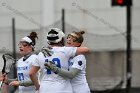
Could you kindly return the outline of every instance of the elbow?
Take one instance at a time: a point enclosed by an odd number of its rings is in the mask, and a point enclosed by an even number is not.
[[[90,51],[90,49],[86,47],[85,52],[85,53],[89,53]]]
[[[76,55],[89,53],[90,51],[90,49],[86,47],[78,47],[76,53]]]
[[[30,72],[29,73],[30,79],[33,75],[34,77],[34,73]]]
[[[30,70],[29,75],[30,76],[33,74]]]

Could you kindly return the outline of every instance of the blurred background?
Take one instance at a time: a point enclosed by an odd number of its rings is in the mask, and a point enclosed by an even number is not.
[[[13,57],[18,58],[18,43],[22,37],[29,35],[30,31],[35,31],[38,33],[39,39],[37,40],[37,44],[34,51],[39,51],[43,46],[47,45],[46,40],[46,33],[50,28],[54,27],[62,29],[66,34],[70,33],[73,31],[85,30],[86,32],[84,36],[85,39],[83,45],[88,47],[91,49],[91,53],[86,55],[87,61],[87,78],[89,86],[92,92],[96,93],[100,92],[104,92],[119,93],[123,92],[127,93],[132,92],[130,93],[135,93],[140,90],[140,73],[139,68],[140,64],[139,59],[140,61],[140,19],[137,17],[140,16],[140,0],[0,0],[0,55],[7,53],[12,53]],[[8,77],[16,78],[15,68]],[[6,91],[8,87],[8,93],[15,93],[13,88],[7,86]]]

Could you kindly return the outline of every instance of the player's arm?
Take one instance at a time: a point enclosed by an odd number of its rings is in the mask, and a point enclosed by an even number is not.
[[[76,55],[88,53],[90,52],[90,49],[86,47],[78,47],[77,46]]]
[[[3,76],[1,72],[0,74],[0,81],[3,81],[5,77],[4,78],[4,74]]]
[[[12,81],[18,81],[18,79],[17,78],[13,79],[10,79],[8,78],[5,83],[9,85]]]
[[[4,78],[2,77],[4,76],[0,76],[0,81],[3,81]]]
[[[53,65],[53,62],[49,61],[49,62],[44,64],[47,70],[48,69],[49,69],[55,73],[61,76],[66,77],[71,79],[75,77],[77,74],[77,72],[78,74],[80,70],[76,68],[71,68],[70,71],[66,70],[62,68],[57,67],[54,63]]]
[[[23,81],[19,81],[19,85],[22,86],[29,86],[34,85],[32,81],[30,80],[25,80]]]
[[[57,74],[63,77],[66,77],[72,79],[78,74],[80,70],[76,68],[71,68],[69,71],[61,68],[60,69],[59,67],[58,72]]]
[[[6,78],[4,76],[0,76],[0,81],[2,81]]]
[[[40,68],[36,66],[32,66],[30,70],[29,75],[32,81],[36,88],[36,90],[39,90],[40,84],[39,86],[38,77],[37,79],[36,75],[39,69]]]
[[[30,80],[19,81],[16,79],[8,79],[6,83],[5,81],[6,84],[13,86],[25,86],[25,87],[33,85],[33,82]]]

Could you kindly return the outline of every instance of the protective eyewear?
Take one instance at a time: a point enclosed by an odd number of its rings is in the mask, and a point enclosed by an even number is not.
[[[73,35],[69,34],[68,33],[67,39],[70,38],[74,41],[72,42],[79,42],[79,38]]]
[[[22,46],[25,47],[30,45],[26,42],[22,42],[24,41],[20,42],[19,42],[18,46]]]

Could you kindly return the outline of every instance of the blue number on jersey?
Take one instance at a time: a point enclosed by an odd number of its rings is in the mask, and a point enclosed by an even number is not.
[[[18,80],[20,81],[24,80],[24,76],[23,73],[18,73]]]
[[[53,58],[52,61],[55,65],[56,64],[57,67],[61,68],[60,59],[58,58]],[[47,69],[47,74],[51,74],[51,70]],[[48,59],[46,59],[45,62],[48,62]]]
[[[52,61],[53,62],[57,65],[57,67],[61,68],[60,61],[60,59],[58,58],[53,58]]]

